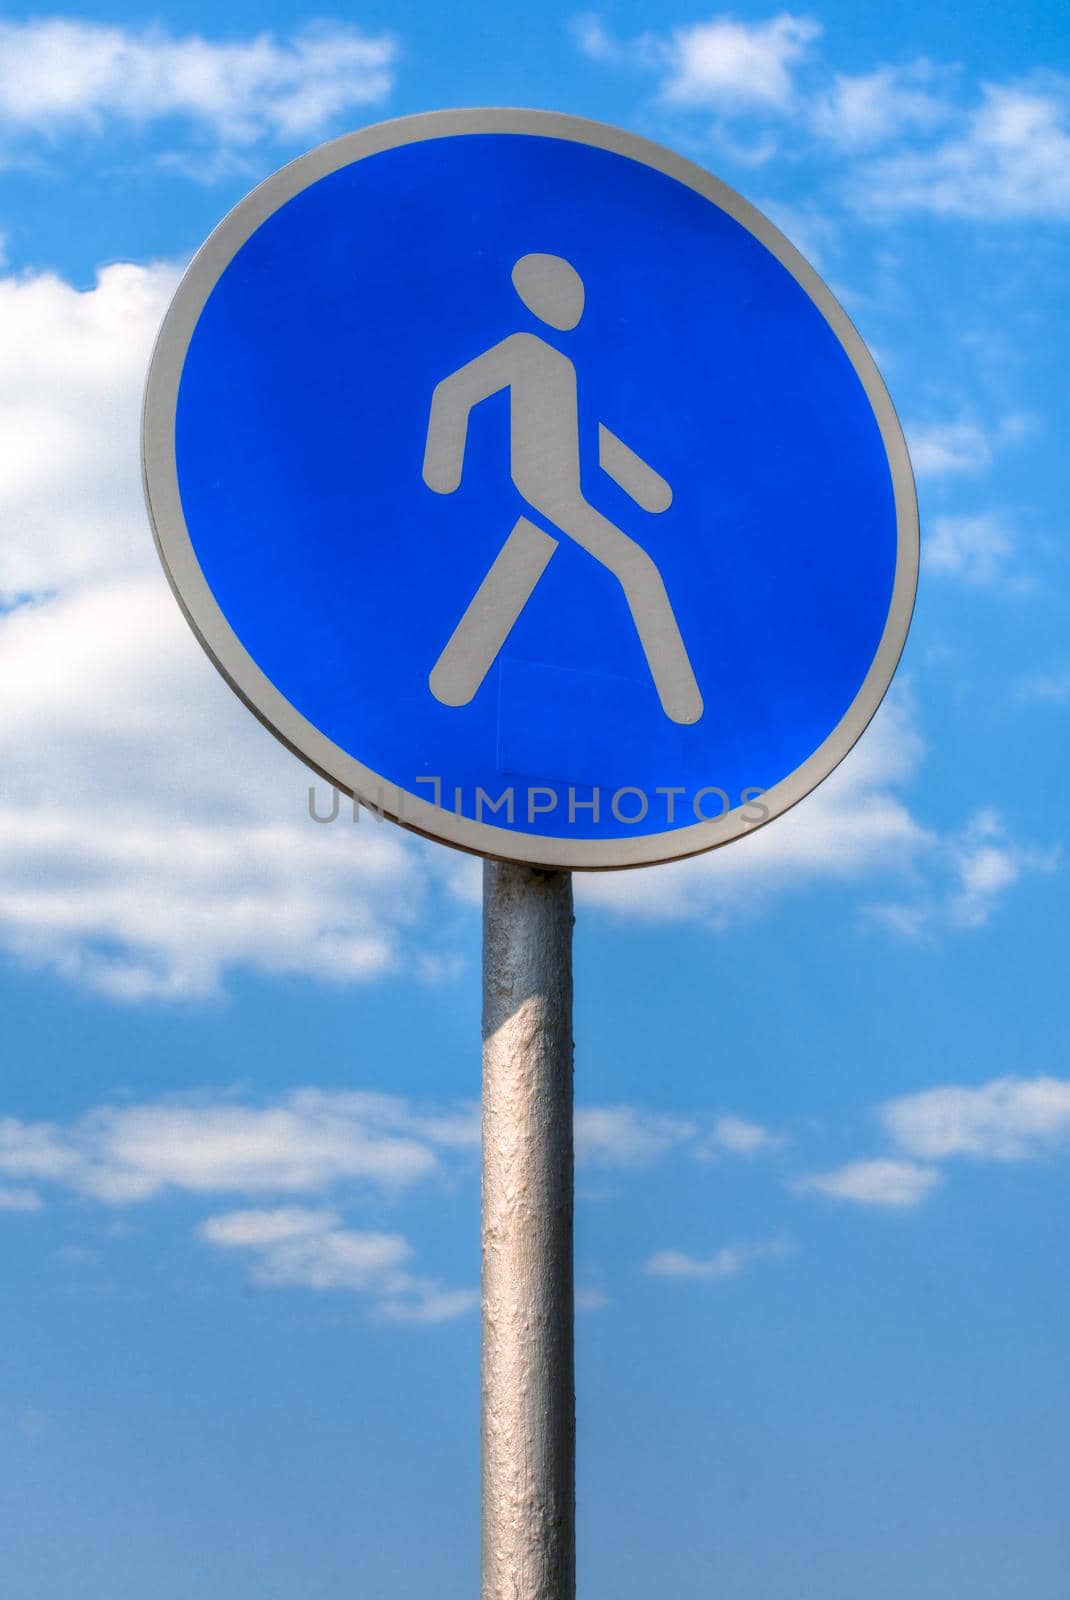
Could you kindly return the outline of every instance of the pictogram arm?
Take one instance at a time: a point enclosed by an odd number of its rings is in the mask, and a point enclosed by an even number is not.
[[[423,464],[423,480],[436,493],[445,494],[455,492],[461,481],[470,411],[478,404],[509,385],[512,378],[508,347],[511,341],[506,340],[476,358],[437,384],[433,392]]]
[[[671,504],[673,497],[671,485],[603,424],[599,423],[599,461],[602,468],[642,509],[655,513],[665,512]]]

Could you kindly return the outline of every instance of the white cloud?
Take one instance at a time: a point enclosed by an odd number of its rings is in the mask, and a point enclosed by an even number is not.
[[[379,1316],[386,1321],[411,1324],[436,1324],[466,1315],[480,1305],[480,1292],[476,1289],[450,1288],[443,1286],[436,1280],[421,1278],[406,1274],[395,1280],[381,1300],[378,1308]]]
[[[826,1172],[810,1174],[797,1181],[794,1186],[799,1193],[818,1193],[831,1198],[869,1207],[896,1209],[910,1209],[918,1206],[941,1180],[941,1175],[936,1169],[913,1162],[884,1158],[856,1161]]]
[[[960,887],[952,902],[954,917],[967,925],[977,925],[987,920],[993,899],[1010,887],[1020,875],[1021,865],[1017,852],[1002,843],[1002,836],[996,827],[983,824],[959,852],[958,863]]]
[[[1070,669],[1039,673],[1023,681],[1020,686],[1020,693],[1025,699],[1058,704],[1066,703],[1070,698]]]
[[[1060,864],[1059,849],[1042,849],[1012,839],[999,812],[987,807],[971,817],[963,829],[944,840],[933,864],[932,878],[913,901],[868,906],[867,914],[907,937],[917,937],[939,927],[978,929],[988,922],[1006,893],[1029,874],[1054,872]]]
[[[581,52],[590,59],[605,64],[617,66],[643,64],[641,49],[634,40],[630,46],[614,38],[598,15],[584,14],[573,19],[569,27],[575,43]]]
[[[40,1209],[38,1190],[66,1192],[114,1209],[141,1206],[172,1194],[200,1199],[226,1195],[271,1202],[210,1217],[197,1228],[204,1242],[247,1263],[252,1280],[263,1286],[355,1291],[370,1295],[377,1316],[397,1322],[438,1322],[467,1312],[479,1299],[473,1290],[451,1288],[411,1270],[412,1249],[401,1235],[352,1228],[338,1205],[370,1190],[391,1200],[432,1179],[447,1180],[475,1172],[481,1139],[478,1105],[424,1104],[376,1092],[304,1088],[258,1103],[236,1096],[181,1095],[141,1103],[101,1105],[66,1123],[0,1118],[0,1209]],[[680,1148],[700,1158],[701,1121],[621,1105],[579,1108],[576,1114],[578,1157],[592,1167],[624,1171],[650,1167]],[[754,1154],[764,1142],[760,1126],[727,1114],[713,1123],[721,1148]],[[578,1298],[578,1305],[594,1310],[608,1301],[593,1289]]]
[[[654,76],[662,106],[715,118],[705,131],[729,158],[753,166],[775,154],[788,129],[793,135],[792,151],[840,158],[845,164],[848,198],[856,209],[873,216],[915,210],[983,222],[1014,220],[1066,220],[1070,215],[1070,77],[1041,70],[1021,80],[964,86],[960,69],[926,59],[876,63],[866,71],[838,73],[814,48],[823,30],[814,18],[785,12],[755,24],[725,14],[663,33],[647,32],[627,40],[616,39],[597,16],[582,16],[572,27],[577,44],[588,58],[610,68],[639,70]],[[738,141],[727,125],[740,117],[748,121],[748,138]]]
[[[112,1207],[141,1204],[165,1195],[321,1196],[329,1191],[373,1189],[392,1197],[441,1171],[443,1156],[455,1162],[478,1143],[478,1121],[469,1107],[422,1107],[400,1098],[374,1093],[304,1089],[262,1105],[185,1097],[133,1105],[96,1107],[67,1125],[0,1119],[0,1176],[61,1188]],[[371,1296],[377,1315],[391,1321],[436,1322],[465,1313],[479,1298],[473,1291],[449,1288],[409,1270],[413,1250],[401,1235],[349,1228],[335,1208],[288,1205],[229,1212],[204,1221],[198,1236],[217,1249],[248,1260],[251,1280],[263,1286],[355,1291]],[[35,1191],[0,1187],[0,1209],[37,1210],[41,1202]]]
[[[919,1207],[944,1177],[936,1163],[957,1157],[996,1161],[1032,1160],[1070,1142],[1070,1080],[1044,1076],[1026,1079],[1007,1076],[975,1087],[946,1085],[889,1100],[878,1108],[878,1121],[895,1148],[896,1155],[854,1161],[833,1170],[806,1175],[791,1185],[798,1194],[816,1193],[865,1207],[907,1210]]]
[[[122,998],[203,996],[217,992],[223,971],[238,966],[345,982],[380,975],[394,965],[398,936],[422,910],[428,878],[420,853],[384,823],[315,825],[305,811],[308,778],[301,767],[254,723],[199,652],[161,577],[151,574],[87,586],[0,617],[0,742],[6,754],[0,805],[0,942],[9,952]]]
[[[905,66],[884,66],[864,74],[835,74],[829,88],[818,97],[812,111],[812,124],[819,137],[844,150],[851,151],[881,144],[908,132],[927,131],[947,120],[950,110],[943,89],[941,72],[930,62],[923,59]]]
[[[390,34],[368,34],[346,23],[312,23],[283,40],[268,32],[230,42],[210,41],[196,34],[178,37],[160,27],[137,30],[65,18],[43,18],[25,22],[0,22],[0,132],[10,136],[100,133],[112,122],[140,128],[153,121],[179,120],[229,146],[247,146],[264,137],[285,143],[311,139],[353,109],[382,100],[392,89],[399,46]]]
[[[575,1144],[578,1163],[595,1167],[626,1169],[652,1165],[671,1150],[692,1140],[697,1132],[696,1124],[690,1120],[644,1111],[629,1105],[578,1108],[575,1115]]]
[[[1040,74],[1024,84],[983,84],[981,104],[969,115],[963,132],[929,148],[874,162],[865,175],[864,193],[869,206],[890,211],[918,210],[979,221],[1065,219],[1070,217],[1070,80],[1053,74]]]
[[[733,1114],[725,1114],[717,1117],[705,1146],[705,1153],[711,1154],[726,1153],[750,1158],[763,1153],[769,1153],[781,1147],[785,1141],[782,1135],[775,1134],[761,1124],[747,1120]]]
[[[711,1119],[701,1116],[685,1118],[624,1105],[576,1108],[575,1131],[577,1161],[583,1166],[625,1170],[651,1167],[673,1151],[685,1151],[699,1162],[727,1155],[749,1158],[776,1150],[785,1140],[758,1123],[727,1112]]]
[[[976,1087],[947,1085],[885,1102],[879,1113],[882,1125],[894,1142],[910,1155],[929,1161],[961,1156],[1000,1161],[1030,1160],[1070,1140],[1070,1080],[1041,1076],[1028,1079],[1007,1076]]]
[[[949,918],[954,924],[968,928],[981,927],[989,918],[998,900],[1027,873],[1054,871],[1059,861],[1058,850],[1042,850],[1019,844],[1009,837],[1001,817],[990,808],[976,814],[954,845],[952,855],[957,881],[948,903]]]
[[[6,443],[0,458],[0,608],[26,595],[46,595],[58,588],[135,569],[152,570],[153,557],[140,488],[139,427],[141,392],[155,334],[179,277],[173,265],[122,265],[103,268],[92,291],[80,292],[53,275],[0,278],[0,434]]]
[[[756,108],[784,110],[791,104],[795,93],[794,71],[823,30],[815,19],[782,13],[766,22],[752,24],[725,17],[673,30],[663,47],[666,69],[659,89],[665,100],[676,104],[717,109]]]
[[[710,1257],[699,1258],[677,1250],[668,1249],[657,1252],[645,1263],[644,1270],[648,1275],[680,1279],[715,1281],[735,1276],[749,1266],[760,1260],[781,1259],[791,1253],[791,1243],[782,1237],[770,1240],[722,1247]]]
[[[956,578],[969,585],[980,587],[993,585],[1004,579],[1015,552],[1015,541],[1003,517],[994,511],[971,515],[942,515],[934,518],[923,542],[923,558],[927,570],[937,575]],[[1014,580],[1017,587],[1023,580]]]
[[[379,1092],[302,1088],[263,1102],[237,1095],[183,1095],[137,1103],[98,1105],[68,1123],[32,1122],[0,1117],[0,1180],[58,1188],[115,1207],[137,1206],[172,1192],[194,1196],[315,1197],[369,1187],[396,1196],[438,1174],[474,1171],[481,1142],[479,1104],[424,1104]],[[621,1171],[647,1169],[679,1151],[701,1161],[723,1153],[750,1158],[778,1147],[782,1141],[759,1124],[732,1114],[687,1118],[625,1104],[577,1107],[575,1120],[577,1158],[582,1167]],[[235,1245],[268,1243],[303,1229],[306,1212],[299,1206],[253,1214],[258,1234],[230,1238]]]
[[[579,48],[591,59],[607,65],[642,68],[658,74],[658,95],[669,104],[721,112],[760,111],[787,111],[795,96],[795,72],[823,30],[813,18],[781,13],[767,21],[753,24],[724,15],[659,35],[649,32],[627,41],[616,41],[596,15],[579,17],[572,28]]]
[[[407,1189],[449,1166],[470,1170],[481,1146],[479,1105],[426,1105],[383,1093],[304,1088],[262,1103],[236,1096],[180,1096],[139,1103],[96,1106],[67,1124],[0,1119],[0,1179],[58,1186],[113,1206],[140,1204],[168,1193],[321,1196],[345,1186],[370,1185],[390,1193]],[[776,1149],[784,1141],[759,1124],[727,1112],[711,1119],[661,1113],[626,1104],[578,1107],[575,1116],[577,1160],[586,1167],[623,1171],[649,1168],[678,1150],[700,1160],[723,1154],[751,1157]],[[291,1208],[271,1213],[273,1227],[300,1227],[303,1211]]]
[[[0,1173],[4,1178],[56,1185],[116,1206],[146,1202],[170,1190],[190,1194],[319,1194],[340,1185],[369,1184],[393,1193],[429,1177],[439,1166],[439,1152],[460,1147],[459,1129],[471,1116],[445,1110],[426,1113],[402,1099],[372,1093],[296,1090],[267,1105],[186,1099],[94,1108],[69,1124],[25,1123],[13,1118],[0,1119]]]
[[[254,1251],[258,1258],[251,1274],[255,1282],[275,1287],[301,1286],[321,1290],[339,1289],[365,1290],[392,1277],[413,1252],[400,1235],[344,1229],[338,1226],[338,1218],[326,1211],[313,1226],[312,1213],[306,1213],[306,1227],[280,1237],[249,1238],[259,1215],[269,1225],[277,1214],[248,1212],[210,1220],[198,1230],[206,1241],[227,1249],[241,1248]]]
[[[722,928],[734,919],[756,915],[779,895],[817,883],[848,882],[884,871],[893,874],[907,871],[932,842],[897,791],[914,777],[923,753],[909,701],[903,695],[890,697],[848,759],[809,797],[772,824],[725,849],[645,872],[578,876],[575,894],[580,905],[598,905],[626,917],[665,922],[694,920]]]
[[[202,1239],[222,1251],[242,1251],[253,1260],[249,1275],[253,1283],[272,1288],[300,1287],[322,1292],[340,1291],[365,1293],[373,1298],[379,1314],[389,1320],[432,1323],[443,1321],[465,1313],[478,1303],[477,1291],[449,1289],[432,1279],[415,1276],[407,1268],[414,1251],[401,1235],[345,1228],[336,1212],[291,1208],[271,1211],[255,1210],[229,1213],[208,1219],[197,1231]]]
[[[649,31],[625,41],[615,38],[596,14],[578,18],[572,29],[581,52],[604,66],[644,70],[657,76],[657,93],[663,105],[716,115],[713,133],[722,150],[750,165],[776,152],[777,140],[769,130],[739,145],[726,130],[728,118],[769,119],[782,132],[786,124],[795,128],[797,150],[801,140],[849,158],[902,139],[929,136],[955,118],[954,72],[923,58],[906,63],[880,64],[863,73],[832,72],[815,48],[824,30],[814,17],[783,12],[763,22],[750,22],[725,14],[660,34]]]
[[[1026,413],[1008,413],[996,424],[988,426],[966,415],[950,420],[909,424],[906,429],[913,468],[919,477],[932,478],[978,473],[990,467],[999,451],[1028,437],[1035,427],[1035,419]]]
[[[208,1242],[223,1248],[266,1249],[339,1226],[342,1220],[336,1212],[298,1207],[289,1207],[272,1210],[250,1210],[227,1213],[207,1220],[198,1229],[199,1235]]]
[[[236,966],[345,982],[378,976],[394,966],[403,935],[419,921],[434,873],[430,853],[385,823],[316,825],[307,818],[307,771],[256,725],[203,657],[168,590],[152,546],[140,488],[137,423],[142,383],[155,330],[176,278],[172,268],[125,266],[105,270],[92,290],[81,294],[53,277],[0,280],[0,427],[16,445],[0,457],[0,516],[9,535],[0,551],[0,598],[12,609],[0,614],[0,748],[0,948],[122,998],[204,996],[218,991],[224,971]]]
[[[920,425],[908,425],[907,434],[912,464],[918,477],[930,477],[981,471],[990,464],[994,452],[990,432],[974,420],[959,419],[954,421]]]

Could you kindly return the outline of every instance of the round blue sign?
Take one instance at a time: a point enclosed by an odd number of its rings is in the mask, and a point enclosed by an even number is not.
[[[327,779],[409,827],[482,854],[558,867],[617,867],[665,860],[722,844],[785,810],[825,776],[858,738],[887,687],[906,636],[918,568],[913,482],[901,431],[876,368],[841,308],[790,244],[740,197],[676,154],[612,128],[542,112],[470,111],[411,117],[344,138],[301,158],[251,194],[215,232],[184,278],[155,351],[146,402],[145,465],[150,512],[171,582],[201,640],[233,686],[271,729]]]

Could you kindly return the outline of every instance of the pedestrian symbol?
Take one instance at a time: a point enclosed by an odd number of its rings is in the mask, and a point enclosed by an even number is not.
[[[916,509],[906,445],[880,376],[844,312],[787,240],[747,202],[683,157],[616,129],[556,114],[506,110],[431,113],[366,129],[313,151],[266,181],[222,223],[184,277],[154,353],[145,406],[145,472],[151,514],[168,575],[208,653],[259,717],[331,784],[424,834],[482,854],[549,867],[616,868],[684,857],[738,837],[802,799],[850,749],[880,702],[907,634],[917,567]]]
[[[434,390],[423,469],[424,482],[440,495],[454,492],[461,482],[469,415],[475,405],[506,388],[511,400],[511,470],[514,484],[531,507],[614,575],[623,591],[665,714],[677,724],[693,724],[702,716],[702,699],[659,569],[644,550],[585,500],[580,485],[576,370],[569,358],[536,334],[514,333],[439,383]],[[559,541],[521,514],[430,674],[431,691],[441,703],[457,707],[472,701],[556,549]],[[512,267],[512,282],[523,303],[543,322],[563,332],[575,328],[583,314],[585,292],[581,278],[568,261],[550,254],[527,254]],[[600,422],[600,465],[641,508],[654,512],[669,509],[672,489],[644,460]]]

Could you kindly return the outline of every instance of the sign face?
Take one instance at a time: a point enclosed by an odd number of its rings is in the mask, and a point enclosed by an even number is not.
[[[329,781],[410,828],[481,854],[563,868],[621,867],[667,860],[724,844],[788,809],[827,775],[865,729],[891,678],[909,626],[919,560],[916,506],[907,450],[887,392],[864,345],[829,291],[773,225],[707,172],[669,151],[613,128],[557,114],[495,110],[430,113],[370,128],[315,150],[265,182],[229,215],[193,262],[169,311],[154,355],[145,403],[144,464],[150,513],[169,578],[200,640],[232,686],[268,727]]]

